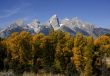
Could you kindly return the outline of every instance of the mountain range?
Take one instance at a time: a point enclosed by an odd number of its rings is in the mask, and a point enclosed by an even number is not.
[[[71,19],[65,18],[61,20],[58,20],[60,19],[56,16],[58,15],[53,15],[46,23],[42,24],[41,24],[39,20],[36,19],[34,20],[29,24],[25,24],[23,20],[18,20],[6,27],[7,28],[0,29],[0,37],[4,38],[10,36],[11,33],[16,32],[26,31],[32,33],[30,34],[41,33],[45,33],[43,34],[48,35],[48,33],[52,30],[62,30],[60,31],[68,32],[72,35],[74,35],[78,32],[79,32],[87,36],[92,35],[94,37],[95,37],[108,33],[110,33],[110,29],[101,28],[95,27],[97,26],[83,21],[81,20],[77,17],[75,17]]]

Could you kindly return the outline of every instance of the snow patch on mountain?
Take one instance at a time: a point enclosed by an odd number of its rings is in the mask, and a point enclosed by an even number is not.
[[[85,22],[81,20],[77,17],[75,17],[71,19],[65,18],[61,20],[60,21],[57,15],[53,15],[45,24],[41,24],[39,20],[38,19],[34,19],[31,23],[27,24],[25,24],[23,20],[18,20],[11,24],[5,28],[1,30],[0,31],[0,37],[8,37],[11,33],[16,32],[27,31],[31,33],[31,34],[40,33],[45,33],[43,34],[48,35],[49,31],[54,30],[60,30],[65,32],[69,32],[71,35],[75,35],[78,31],[79,32],[83,34],[89,36],[87,35],[98,36],[106,33],[110,33],[110,30],[109,29],[105,29],[101,28],[101,29],[96,28],[96,26],[87,22]]]

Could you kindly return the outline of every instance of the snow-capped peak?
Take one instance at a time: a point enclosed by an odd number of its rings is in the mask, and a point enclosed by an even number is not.
[[[58,16],[55,14],[50,18],[56,18]]]
[[[56,14],[54,15],[49,19],[49,23],[53,23],[54,20],[58,20],[58,18]]]
[[[60,27],[59,20],[57,16],[58,15],[53,15],[49,20],[49,22],[48,22],[50,26],[51,24],[54,29],[55,30],[59,28]]]
[[[38,19],[34,19],[31,23],[27,25],[28,27],[32,29],[37,33],[39,32],[41,28],[40,25],[40,21]]]
[[[39,27],[40,23],[41,22],[37,19],[34,19],[31,24],[32,26]]]
[[[60,28],[62,26],[64,26],[64,24],[60,24]]]
[[[30,24],[24,24],[24,21],[22,20],[18,20],[11,24],[7,27],[4,29],[0,30],[0,37],[8,37],[11,33],[16,32],[27,31],[31,33],[32,34],[38,33],[42,32],[48,34],[49,31],[52,30],[59,30],[71,33],[73,35],[77,33],[75,32],[80,32],[84,34],[85,35],[93,35],[97,34],[98,36],[99,32],[98,34],[97,29],[100,33],[101,30],[101,32],[106,33],[106,32],[110,32],[110,30],[108,30],[104,29],[104,32],[103,31],[103,29],[98,29],[95,27],[93,26],[95,25],[85,22],[84,22],[77,17],[75,17],[71,19],[65,18],[60,21],[59,20],[56,14],[54,15],[48,20],[46,24],[41,25],[39,20],[38,19],[34,19]]]

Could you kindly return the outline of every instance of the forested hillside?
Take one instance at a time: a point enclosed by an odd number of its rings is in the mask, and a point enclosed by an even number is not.
[[[42,71],[45,73],[49,73],[58,74],[58,73],[63,74],[67,76],[109,76],[110,72],[110,62],[107,62],[110,60],[110,36],[109,34],[101,36],[95,39],[94,40],[92,36],[85,36],[80,33],[78,33],[74,36],[71,36],[69,33],[60,31],[51,31],[48,36],[41,33],[33,35],[27,32],[21,32],[19,33],[15,32],[8,37],[4,39],[0,39],[0,71],[7,71],[11,69],[12,70],[16,73],[14,74],[21,74],[24,72],[31,72],[38,73]]]

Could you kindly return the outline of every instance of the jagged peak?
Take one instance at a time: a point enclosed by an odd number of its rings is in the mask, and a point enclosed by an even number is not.
[[[57,16],[55,13],[52,17],[56,18]]]
[[[96,33],[97,33],[98,28],[95,27],[94,28],[95,25],[82,21],[79,17],[75,17],[71,19],[65,18],[64,19],[59,21],[59,20],[56,14],[54,15],[49,19],[51,20],[47,20],[49,21],[45,24],[43,25],[39,23],[41,22],[37,19],[35,19],[29,24],[24,24],[24,21],[22,20],[18,20],[12,23],[12,24],[5,28],[1,30],[0,31],[1,35],[0,36],[6,37],[10,35],[10,33],[18,31],[17,32],[23,31],[22,30],[31,32],[32,33],[38,33],[43,30],[45,31],[45,28],[51,30],[51,29],[54,30],[59,30],[57,29],[62,30],[69,32],[68,29],[73,31],[73,33],[75,32],[79,32],[79,31],[83,33],[85,33],[85,32],[91,35],[92,34],[96,35],[94,34]],[[94,29],[96,28],[96,32],[94,33]],[[107,29],[104,29],[104,33],[105,31]],[[108,33],[110,31],[109,29]],[[61,28],[64,27],[66,28]],[[103,31],[102,29],[101,31]],[[99,30],[100,32],[100,29]],[[71,31],[70,32],[71,34]]]
[[[72,18],[72,21],[75,22],[79,23],[92,25],[91,23],[81,20],[80,18],[76,16],[77,17]]]
[[[56,22],[57,20],[59,24],[59,20],[56,14],[54,15],[49,19],[49,23],[51,23],[56,20]]]
[[[55,13],[54,15],[50,17],[50,20],[54,19],[58,19],[58,17]]]

